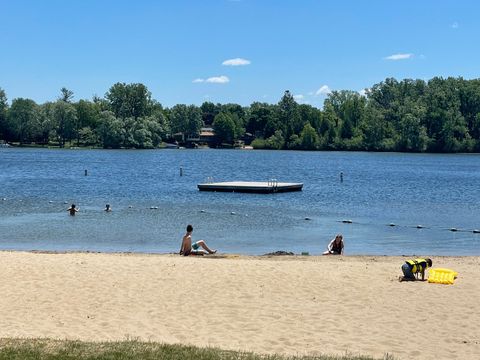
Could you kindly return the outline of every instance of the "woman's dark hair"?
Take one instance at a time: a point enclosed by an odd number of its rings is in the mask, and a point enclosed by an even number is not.
[[[191,225],[187,225],[186,231],[188,232],[192,232],[193,230],[193,226]]]
[[[428,267],[431,267],[432,265],[432,260],[428,258],[426,260]]]

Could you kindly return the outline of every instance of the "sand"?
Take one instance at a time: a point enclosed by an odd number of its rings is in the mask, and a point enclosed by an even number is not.
[[[424,282],[399,283],[400,268],[405,258],[369,256],[321,257],[254,257],[230,256],[184,257],[174,255],[0,252],[0,337],[33,337],[97,341],[135,339],[269,353],[300,354],[362,354],[382,357],[386,352],[400,359],[480,359],[480,257],[434,257],[434,267],[448,267],[460,272],[454,285],[441,285]]]

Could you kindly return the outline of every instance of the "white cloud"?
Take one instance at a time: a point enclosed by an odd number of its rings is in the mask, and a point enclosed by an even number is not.
[[[246,59],[240,58],[233,58],[235,59],[231,59],[225,60],[222,64],[222,65],[227,66],[243,66],[251,64],[251,61]]]
[[[323,95],[329,95],[327,94],[331,93],[331,89],[327,86],[329,85],[324,85],[320,87],[315,93],[316,96]]]
[[[192,81],[192,83],[205,83],[203,82],[210,83],[218,83],[220,84],[227,83],[231,80],[226,76],[222,75],[223,76],[210,77],[206,79],[201,78],[197,78]]]
[[[206,79],[205,82],[210,83],[217,83],[221,84],[228,83],[230,80],[227,76],[223,75],[221,76],[211,77]]]
[[[304,99],[304,95],[300,94],[296,94],[298,95],[293,95],[293,97],[296,101],[300,101]]]
[[[363,89],[359,91],[358,92],[361,96],[366,97],[367,93],[370,89]]]
[[[455,22],[450,25],[450,26],[452,29],[456,29],[460,27],[459,26],[458,22]]]
[[[401,54],[401,53],[399,54],[395,54],[385,57],[384,59],[388,60],[392,60],[396,61],[397,60],[403,60],[412,58],[414,54],[410,53]]]

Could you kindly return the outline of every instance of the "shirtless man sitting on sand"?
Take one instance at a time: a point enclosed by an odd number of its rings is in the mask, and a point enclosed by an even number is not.
[[[188,225],[186,229],[186,233],[183,237],[180,251],[180,255],[188,256],[189,254],[196,255],[213,254],[217,252],[217,250],[213,250],[209,248],[206,244],[204,240],[200,240],[192,243],[192,239],[191,235],[193,231],[192,225]],[[203,250],[199,250],[200,246]]]

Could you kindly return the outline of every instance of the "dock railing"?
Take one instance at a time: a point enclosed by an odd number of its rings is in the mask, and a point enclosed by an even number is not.
[[[276,192],[278,188],[278,180],[273,178],[273,179],[268,180],[267,185],[267,186],[271,187],[273,192]]]

